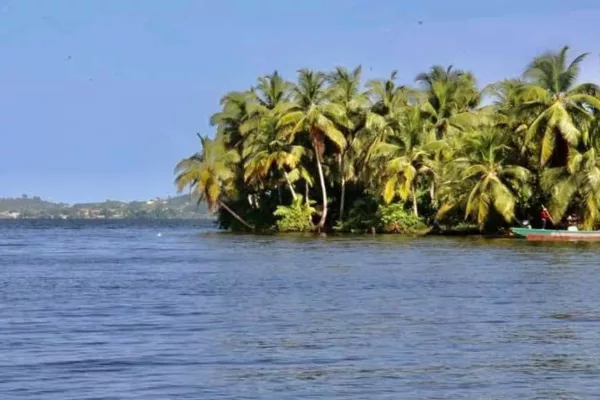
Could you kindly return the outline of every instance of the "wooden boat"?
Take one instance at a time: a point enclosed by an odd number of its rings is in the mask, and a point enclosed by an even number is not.
[[[526,228],[511,228],[511,231],[517,236],[526,238],[527,240],[542,241],[600,241],[600,231],[587,231],[565,230],[534,229]]]

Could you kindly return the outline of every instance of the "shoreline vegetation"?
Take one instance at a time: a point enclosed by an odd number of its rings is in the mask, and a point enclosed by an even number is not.
[[[362,68],[336,67],[333,71],[298,70],[295,82],[286,81],[277,71],[259,78],[254,86],[246,90],[229,92],[220,99],[221,110],[210,117],[216,133],[212,138],[200,134],[201,151],[181,160],[175,167],[177,191],[188,189],[217,214],[219,228],[235,231],[260,232],[347,232],[378,233],[499,234],[528,220],[533,227],[540,226],[539,211],[544,204],[558,227],[570,216],[575,216],[583,229],[595,229],[600,217],[600,86],[578,81],[580,65],[588,53],[571,58],[567,47],[537,55],[525,68],[522,76],[479,87],[473,72],[437,65],[418,75],[411,85],[400,85],[396,70],[388,78],[362,81]]]

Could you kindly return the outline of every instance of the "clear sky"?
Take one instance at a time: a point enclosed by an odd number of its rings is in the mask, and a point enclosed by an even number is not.
[[[210,114],[218,110],[218,100],[225,91],[245,88],[253,84],[257,76],[278,70],[292,80],[298,67],[329,69],[338,65],[363,65],[365,78],[384,77],[397,68],[402,83],[411,83],[416,74],[437,63],[474,71],[482,84],[520,74],[533,55],[569,44],[573,53],[592,52],[585,64],[582,79],[600,81],[600,0],[417,0],[310,0],[296,1],[266,0],[0,0],[0,196],[37,195],[53,200],[69,202],[111,199],[131,200],[173,194],[173,165],[181,158],[199,150],[196,132],[213,133],[208,121]]]

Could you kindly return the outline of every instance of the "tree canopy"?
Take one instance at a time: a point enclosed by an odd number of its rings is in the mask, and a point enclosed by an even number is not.
[[[578,81],[583,54],[570,58],[568,46],[536,56],[523,70],[522,76],[508,78],[480,89],[474,73],[451,66],[436,65],[415,77],[413,84],[399,85],[397,70],[385,78],[363,82],[361,66],[349,68],[338,66],[329,71],[299,69],[295,81],[288,81],[277,72],[260,77],[251,88],[225,94],[221,100],[221,110],[210,118],[216,132],[213,139],[201,136],[202,151],[184,159],[177,166],[177,185],[180,190],[188,187],[219,212],[221,227],[235,229],[286,230],[329,229],[348,230],[375,229],[403,231],[401,224],[425,226],[435,221],[452,225],[465,220],[489,231],[536,218],[542,205],[547,204],[553,220],[558,223],[571,213],[579,217],[585,229],[594,229],[600,218],[600,90],[597,84]]]

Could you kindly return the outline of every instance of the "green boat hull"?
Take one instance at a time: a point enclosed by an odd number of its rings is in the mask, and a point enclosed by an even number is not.
[[[600,231],[580,231],[558,230],[537,229],[519,228],[511,228],[511,231],[517,236],[525,238],[528,240],[551,240],[555,241],[568,240],[575,240],[600,241]]]

